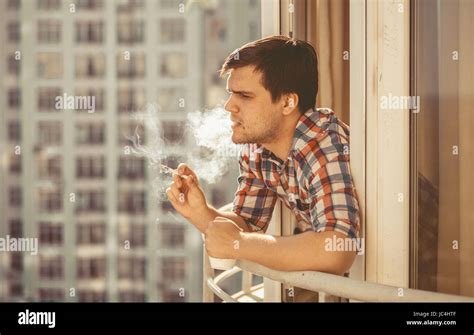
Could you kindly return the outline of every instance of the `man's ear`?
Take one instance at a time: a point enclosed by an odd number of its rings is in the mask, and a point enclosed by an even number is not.
[[[290,115],[293,111],[298,110],[299,96],[295,93],[287,93],[282,96],[284,105],[283,106],[283,115]]]

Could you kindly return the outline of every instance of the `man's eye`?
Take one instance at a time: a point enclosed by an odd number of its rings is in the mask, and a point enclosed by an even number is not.
[[[245,99],[249,99],[250,97],[251,96],[241,94],[241,97]]]

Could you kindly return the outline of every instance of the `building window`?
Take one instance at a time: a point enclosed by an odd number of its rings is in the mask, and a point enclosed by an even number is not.
[[[138,257],[120,257],[118,261],[118,277],[121,279],[130,279],[141,280],[145,279],[146,273],[146,259]]]
[[[38,161],[39,172],[38,174],[40,179],[59,180],[62,176],[62,156],[54,156],[52,157],[41,157]]]
[[[121,179],[129,179],[133,180],[138,179],[145,179],[145,160],[140,157],[133,157],[127,156],[129,157],[120,157],[119,163],[119,167],[118,178]]]
[[[120,44],[127,44],[144,43],[144,22],[141,20],[119,19],[117,23],[117,42]]]
[[[9,168],[9,172],[13,174],[20,174],[22,170],[21,160],[21,156],[13,153],[10,156]]]
[[[119,145],[130,145],[132,136],[135,138],[139,137],[140,144],[146,143],[145,133],[144,131],[144,127],[133,121],[121,121],[119,124],[119,130],[118,134],[119,138],[118,139]]]
[[[88,145],[97,145],[105,143],[105,123],[79,123],[76,127],[76,143],[79,145],[87,144]]]
[[[257,8],[259,5],[259,0],[250,0],[249,3],[249,7],[253,9],[257,9]]]
[[[163,9],[174,9],[178,10],[179,7],[178,7],[181,2],[174,0],[160,0],[160,8]]]
[[[177,224],[162,224],[161,227],[161,242],[162,248],[171,249],[180,249],[184,248],[185,244],[185,233],[186,231],[184,226]]]
[[[161,275],[163,280],[169,282],[181,282],[185,280],[185,264],[186,266],[185,258],[181,257],[163,257],[162,262]]]
[[[18,10],[21,6],[21,0],[8,0],[7,8],[10,10]]]
[[[38,291],[39,298],[41,302],[59,302],[63,301],[64,297],[64,293],[62,289],[56,288],[39,288]]]
[[[166,200],[161,202],[161,210],[164,212],[173,212],[175,211],[173,206],[172,205],[169,201]]]
[[[20,187],[18,186],[11,186],[9,190],[9,205],[16,208],[19,207],[21,207],[22,203],[22,191]]]
[[[45,279],[63,279],[63,260],[62,256],[56,256],[48,257],[40,256],[39,261],[39,274],[40,278]]]
[[[183,142],[184,136],[184,124],[183,122],[175,121],[162,121],[162,126],[164,138],[169,144],[178,144],[182,142]]]
[[[161,108],[161,111],[171,113],[177,112],[185,110],[185,100],[186,102],[185,93],[185,89],[181,87],[163,87],[158,90],[158,103]]]
[[[38,42],[43,43],[59,43],[61,40],[61,21],[57,20],[51,20],[39,20],[38,25],[37,34]]]
[[[129,59],[125,59],[121,53],[117,57],[117,74],[119,78],[129,78],[127,79],[135,78],[143,78],[145,73],[145,54],[131,54]]]
[[[76,43],[103,43],[103,28],[104,26],[102,21],[83,21],[79,22],[76,22]]]
[[[78,107],[75,111],[82,112],[89,112],[91,108],[89,104],[93,102],[94,104],[94,112],[101,112],[104,110],[105,102],[105,90],[102,88],[96,88],[82,87],[80,88],[76,88],[75,95],[82,98],[85,102],[82,106],[75,106]]]
[[[60,223],[54,222],[56,223],[48,222],[39,222],[39,242],[43,245],[62,245],[63,241],[63,225]]]
[[[119,293],[119,301],[122,302],[146,302],[145,293],[141,291],[131,290],[120,290]]]
[[[39,189],[39,209],[41,213],[47,213],[60,212],[62,209],[62,195],[60,191],[54,190],[45,190]]]
[[[135,223],[133,224],[120,224],[118,234],[118,244],[123,246],[125,241],[129,241],[130,245],[130,248],[143,247],[146,245],[146,225],[142,224]]]
[[[102,9],[103,7],[103,0],[76,0],[75,3],[76,3],[76,7],[80,10],[91,10]]]
[[[227,30],[228,28],[226,24],[227,23],[225,20],[216,18],[211,21],[209,28],[209,37],[213,42],[214,43],[225,43],[225,42],[227,38]]]
[[[20,88],[10,88],[8,91],[8,107],[12,109],[19,109],[21,106],[21,92]]]
[[[80,279],[103,278],[105,277],[105,259],[101,258],[79,258],[77,264],[77,268],[78,276]]]
[[[141,213],[145,213],[146,210],[145,193],[144,191],[127,190],[119,193],[118,198],[118,211],[133,214]]]
[[[37,54],[37,74],[38,78],[45,79],[58,79],[62,78],[63,74],[63,60],[62,53],[56,52],[41,52]]]
[[[12,237],[16,238],[20,238],[23,236],[22,229],[22,221],[19,219],[11,219],[9,222],[9,235]]]
[[[119,88],[117,97],[118,101],[118,107],[119,113],[127,113],[137,111],[143,108],[145,104],[145,90],[141,87],[129,87],[125,88]]]
[[[106,299],[106,294],[104,291],[100,290],[84,290],[82,289],[78,291],[78,298],[79,302],[104,302]]]
[[[20,75],[21,69],[21,63],[20,59],[16,59],[16,57],[15,53],[12,53],[7,56],[8,68],[8,72],[9,74],[17,76]]]
[[[75,59],[75,74],[77,78],[100,78],[104,77],[105,73],[105,59],[103,54],[85,54],[81,55],[77,55]]]
[[[76,212],[105,212],[106,208],[105,203],[105,192],[102,190],[98,191],[94,190],[86,190],[77,192],[76,203]]]
[[[173,155],[174,156],[167,156],[163,163],[164,164],[170,167],[176,168],[179,164],[180,163],[184,161],[182,157],[177,156]]]
[[[21,127],[19,122],[17,121],[10,121],[8,124],[8,137],[9,141],[16,142],[22,141],[21,140]]]
[[[118,12],[129,13],[135,10],[139,10],[144,8],[144,0],[123,0],[118,3],[117,4],[117,10]]]
[[[59,110],[56,108],[56,97],[57,97],[62,95],[61,90],[59,87],[42,87],[38,88],[38,108],[40,112],[44,112],[57,111]]]
[[[41,10],[43,9],[46,10],[56,10],[60,9],[61,4],[61,0],[38,0],[37,4],[37,8]]]
[[[182,293],[177,289],[173,289],[166,287],[159,287],[159,288],[161,295],[162,302],[185,302],[186,300],[186,296],[187,295],[183,296],[179,293]]]
[[[77,235],[76,237],[78,245],[101,245],[105,243],[106,231],[106,227],[105,223],[101,222],[94,222],[92,223],[89,222],[85,223],[79,223],[77,226]]]
[[[233,199],[228,199],[228,194],[225,189],[213,187],[211,191],[211,198],[213,202],[211,202],[217,206],[216,208],[223,206],[231,201]]]
[[[163,77],[174,78],[182,78],[186,76],[187,72],[186,55],[181,52],[170,52],[166,53],[163,53],[160,62],[159,72],[160,71],[159,75]]]
[[[105,178],[105,156],[91,156],[83,157],[85,156],[76,158],[76,178]]]
[[[23,257],[22,253],[11,253],[10,256],[10,269],[15,272],[22,272],[23,270]]]
[[[23,296],[23,287],[21,283],[22,282],[10,282],[9,287],[9,294],[12,296],[20,297]]]
[[[185,20],[182,18],[164,18],[160,20],[160,43],[183,43],[185,40]]]
[[[20,26],[19,22],[10,22],[7,27],[8,41],[14,43],[19,43],[21,39],[21,35]]]
[[[40,121],[38,124],[38,145],[62,145],[62,125],[60,121]]]

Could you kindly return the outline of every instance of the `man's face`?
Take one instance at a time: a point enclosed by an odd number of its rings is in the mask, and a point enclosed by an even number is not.
[[[265,89],[261,82],[262,76],[261,72],[254,72],[254,66],[247,66],[240,68],[232,69],[227,80],[227,90],[230,95],[224,107],[227,111],[231,113],[232,127],[233,132],[232,141],[237,144],[248,143],[254,143],[265,144],[273,142],[278,135],[283,120],[281,99],[273,103],[271,97],[271,93]]]

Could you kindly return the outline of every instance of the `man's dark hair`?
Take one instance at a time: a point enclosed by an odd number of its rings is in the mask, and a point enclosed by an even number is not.
[[[289,38],[285,36],[271,36],[251,42],[233,51],[226,59],[220,71],[220,75],[223,76],[232,69],[244,67],[250,65],[255,66],[255,70],[262,73],[262,84],[271,94],[274,103],[284,94],[289,93],[296,93],[299,98],[298,109],[303,113],[315,106],[318,87],[317,55],[314,48],[308,43],[304,41]]]

